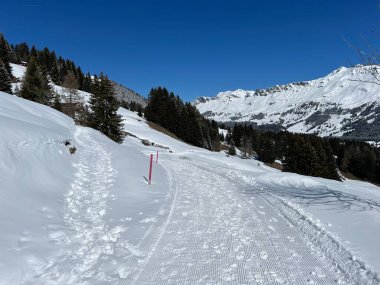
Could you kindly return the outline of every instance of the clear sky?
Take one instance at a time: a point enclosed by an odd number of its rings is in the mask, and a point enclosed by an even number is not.
[[[39,48],[48,47],[64,57],[72,59],[86,71],[94,73],[105,72],[111,78],[145,95],[152,86],[165,86],[188,101],[200,96],[212,96],[221,91],[240,89],[254,89],[297,81],[313,79],[325,75],[340,66],[359,62],[358,57],[342,38],[344,36],[353,43],[362,44],[361,34],[370,37],[371,31],[379,31],[380,13],[378,0],[331,0],[269,1],[239,0],[221,1],[193,0],[183,1],[147,0],[105,1],[69,0],[63,1],[49,0],[5,0],[1,2],[0,30],[11,43],[26,42]]]

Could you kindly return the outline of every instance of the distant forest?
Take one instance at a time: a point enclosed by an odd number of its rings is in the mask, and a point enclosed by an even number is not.
[[[259,160],[268,163],[272,163],[276,160],[282,161],[283,167],[283,171],[293,172],[305,175],[328,178],[329,179],[341,180],[337,171],[338,169],[344,173],[350,173],[359,179],[366,180],[371,182],[380,183],[380,149],[363,142],[337,138],[322,138],[315,135],[291,133],[284,131],[277,132],[258,130],[249,125],[235,124],[234,128],[228,128],[229,131],[224,139],[229,145],[238,147],[242,152],[243,156],[249,157],[255,154]]]
[[[189,103],[184,103],[179,96],[175,96],[174,92],[170,92],[165,88],[160,87],[151,89],[148,99],[148,103],[145,109],[144,114],[147,120],[158,124],[175,134],[180,139],[195,146],[202,147],[214,151],[219,151],[220,147],[219,134],[219,129],[218,125],[215,121],[211,121],[203,117],[195,107]]]

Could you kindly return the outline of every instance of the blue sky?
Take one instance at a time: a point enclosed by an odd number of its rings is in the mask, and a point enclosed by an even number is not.
[[[358,57],[342,38],[346,38],[355,44],[363,45],[362,34],[370,38],[373,30],[379,32],[380,12],[377,0],[358,0],[334,1],[330,0],[274,1],[206,1],[167,1],[163,0],[89,1],[20,0],[16,1],[1,1],[0,30],[11,43],[27,42],[41,48],[47,46],[58,54],[75,61],[85,71],[96,73],[103,71],[113,79],[146,96],[152,86],[165,86],[186,100],[192,100],[199,96],[212,96],[221,91],[239,89],[256,89],[289,82],[313,79],[326,74],[340,66],[358,62]]]

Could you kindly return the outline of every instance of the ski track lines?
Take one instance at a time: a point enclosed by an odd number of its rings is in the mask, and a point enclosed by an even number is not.
[[[195,162],[184,157],[180,161],[162,160],[164,165],[172,176],[172,182],[175,189],[175,201],[171,206],[170,214],[160,232],[158,239],[146,258],[141,259],[134,277],[124,284],[144,284],[378,284],[376,277],[356,266],[355,262],[329,243],[327,235],[316,231],[314,225],[302,223],[306,218],[272,194],[265,194],[261,187],[238,181],[239,173],[228,169],[209,166],[203,163]]]
[[[82,147],[77,161],[75,179],[65,197],[64,220],[69,231],[50,227],[51,240],[66,249],[59,256],[47,261],[46,265],[36,270],[35,279],[47,281],[43,284],[270,284],[379,284],[379,280],[331,237],[316,226],[303,213],[290,203],[257,185],[253,179],[238,171],[197,162],[186,157],[174,158],[162,156],[161,165],[169,172],[170,190],[156,220],[151,225],[138,245],[131,245],[125,240],[119,239],[122,227],[110,228],[104,218],[108,199],[112,198],[110,191],[117,173],[112,167],[111,155],[105,146],[93,139],[86,129],[78,128],[75,135],[76,140]],[[117,260],[115,268],[110,260]]]

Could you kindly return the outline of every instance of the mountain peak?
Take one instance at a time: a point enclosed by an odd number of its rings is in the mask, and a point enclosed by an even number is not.
[[[341,66],[324,77],[308,81],[294,82],[282,85],[276,85],[265,89],[247,90],[238,89],[233,91],[220,92],[214,97],[200,97],[194,103],[202,114],[211,119],[222,122],[244,122],[263,127],[270,125],[280,126],[290,131],[306,133],[316,133],[322,136],[333,135],[339,136],[346,135],[357,137],[371,137],[380,138],[380,86],[373,71],[377,72],[379,67],[375,65],[371,66],[356,65],[352,67]]]

